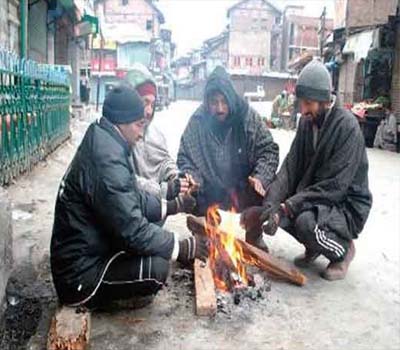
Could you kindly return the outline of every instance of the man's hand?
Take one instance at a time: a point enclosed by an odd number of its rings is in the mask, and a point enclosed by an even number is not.
[[[167,194],[166,200],[170,200],[175,198],[180,194],[184,194],[188,193],[189,190],[191,185],[189,180],[188,175],[185,174],[185,175],[181,177],[177,177],[168,181]]]
[[[180,192],[182,188],[181,182],[179,178],[176,177],[168,181],[167,190],[167,194],[166,198],[167,200],[171,200],[175,198]]]
[[[263,232],[269,235],[274,236],[279,226],[281,218],[286,214],[285,204],[277,205],[273,205],[269,204],[265,209],[260,218],[262,225]]]
[[[179,251],[177,260],[184,264],[191,262],[196,258],[206,262],[209,252],[208,244],[208,240],[205,236],[195,235],[188,238],[179,241]]]
[[[179,194],[185,194],[189,191],[190,185],[190,184],[187,178],[186,177],[184,178],[179,178],[180,186],[180,190]]]
[[[194,210],[197,204],[195,198],[189,194],[181,194],[174,200],[176,200],[177,206],[177,212],[181,212],[188,213],[188,214],[193,213]]]
[[[261,216],[265,209],[261,206],[253,206],[243,211],[240,218],[240,224],[247,232],[251,232],[256,230],[260,230],[262,225],[263,221],[260,220]]]
[[[265,197],[266,193],[266,192],[261,182],[258,178],[250,176],[248,178],[249,183],[251,186],[260,196]]]
[[[198,183],[195,181],[192,175],[186,173],[182,173],[178,176],[180,183],[180,190],[179,194],[194,194],[198,191],[199,187]]]

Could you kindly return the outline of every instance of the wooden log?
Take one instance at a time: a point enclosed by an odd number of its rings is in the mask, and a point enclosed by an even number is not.
[[[91,319],[89,311],[85,311],[77,313],[77,309],[75,308],[65,306],[57,311],[51,322],[47,344],[47,350],[82,350],[87,349],[89,343],[90,329],[90,321]]]
[[[276,258],[260,249],[238,238],[236,238],[243,250],[247,263],[254,265],[267,272],[272,276],[295,284],[301,286],[305,284],[307,280],[305,276],[296,268],[281,260]],[[204,217],[187,216],[187,226],[190,231],[199,234],[206,235],[206,223]],[[225,233],[220,231],[220,234],[227,234]]]
[[[199,260],[195,258],[194,267],[195,288],[196,298],[195,297],[196,305],[196,314],[199,316],[215,316],[217,309],[215,287],[211,269],[210,269],[208,261],[206,264]]]

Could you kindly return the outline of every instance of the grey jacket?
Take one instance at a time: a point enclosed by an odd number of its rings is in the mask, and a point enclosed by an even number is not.
[[[138,142],[133,149],[134,159],[137,175],[137,180],[139,188],[149,193],[165,199],[167,194],[167,182],[178,175],[178,170],[175,162],[169,154],[165,137],[157,127],[152,122],[146,131],[144,139]]]

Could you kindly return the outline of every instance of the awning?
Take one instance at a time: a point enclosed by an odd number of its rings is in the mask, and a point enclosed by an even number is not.
[[[343,54],[354,54],[354,58],[356,62],[360,61],[362,59],[366,58],[370,49],[379,47],[379,28],[374,30],[370,30],[355,34],[351,35],[347,38],[346,43],[343,49]]]

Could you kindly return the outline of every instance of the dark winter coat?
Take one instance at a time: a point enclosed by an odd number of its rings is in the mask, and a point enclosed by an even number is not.
[[[279,150],[268,129],[259,116],[235,91],[229,76],[222,68],[217,68],[210,77],[206,85],[204,102],[191,118],[182,136],[177,161],[180,171],[192,174],[196,181],[200,183],[200,192],[198,197],[199,213],[203,214],[209,205],[218,203],[224,206],[229,205],[231,195],[244,189],[248,183],[248,176],[257,177],[267,189],[273,179],[279,162]],[[208,99],[216,92],[223,93],[229,108],[229,115],[224,123],[219,122],[208,110]]]
[[[103,118],[89,127],[79,148],[61,183],[56,202],[55,215],[51,245],[51,268],[56,289],[61,302],[69,304],[82,302],[94,293],[101,280],[106,268],[113,257],[122,251],[135,255],[156,255],[170,260],[174,244],[173,234],[149,222],[146,218],[145,207],[152,198],[142,196],[137,187],[130,148],[126,142],[110,122]],[[154,217],[155,222],[160,218]]]
[[[312,119],[302,117],[296,135],[289,152],[281,167],[276,179],[271,185],[266,201],[273,204],[285,202],[290,213],[294,217],[307,210],[318,209],[319,204],[323,208],[330,208],[329,212],[324,213],[319,219],[325,221],[317,223],[322,227],[327,225],[347,239],[354,238],[362,231],[372,205],[372,197],[368,185],[368,162],[363,135],[356,119],[351,113],[335,104],[331,111],[325,117],[319,129],[314,124],[314,132]],[[334,227],[340,213],[344,214],[348,227]],[[318,136],[314,149],[313,138],[317,129]]]

